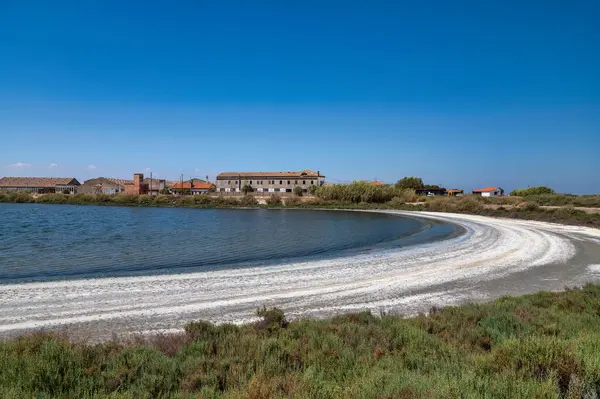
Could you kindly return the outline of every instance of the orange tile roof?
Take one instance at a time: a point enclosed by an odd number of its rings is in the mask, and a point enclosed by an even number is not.
[[[371,182],[370,183],[377,186],[382,186],[385,184],[379,181],[373,181]]]
[[[295,172],[291,171],[285,172],[223,172],[218,175],[216,179],[222,179],[244,177],[244,178],[253,177],[273,177],[277,178],[296,177],[326,177],[317,172],[314,172],[310,170],[304,170]]]
[[[71,185],[80,185],[76,178],[56,178],[34,177],[4,177],[0,179],[0,187],[7,187],[11,188],[15,187],[28,188],[50,188],[58,186]]]
[[[498,188],[500,187],[485,187],[487,188],[473,190],[473,192],[492,192],[500,189]]]

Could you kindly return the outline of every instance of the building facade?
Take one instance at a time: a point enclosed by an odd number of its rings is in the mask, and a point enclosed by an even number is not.
[[[133,180],[125,184],[125,193],[133,195],[144,195],[142,194],[158,195],[166,186],[166,180],[160,179],[144,178],[144,174],[140,173],[136,173]]]
[[[473,190],[471,194],[478,195],[479,195],[483,197],[500,196],[504,194],[504,190],[502,188],[498,187],[485,187],[487,188]]]
[[[134,183],[131,181],[114,178],[99,177],[93,179],[87,180],[80,186],[78,188],[76,192],[86,194],[101,194],[112,195],[121,193],[125,192],[125,185]]]
[[[311,187],[319,187],[323,185],[325,181],[325,176],[321,175],[319,171],[304,170],[297,172],[225,172],[221,173],[217,176],[216,189],[218,193],[239,193],[243,192],[243,187],[250,186],[255,193],[292,193],[296,186],[302,187],[303,192],[307,192]]]
[[[204,181],[195,180],[190,182],[179,182],[174,184],[170,187],[170,191],[174,193],[188,193],[194,195],[207,194],[215,190],[215,185],[212,183]]]
[[[13,191],[24,191],[36,194],[57,193],[74,194],[79,186],[81,185],[76,178],[51,178],[29,177],[4,177],[0,179],[0,190]]]

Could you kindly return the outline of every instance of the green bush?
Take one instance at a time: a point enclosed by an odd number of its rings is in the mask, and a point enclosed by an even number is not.
[[[216,325],[203,321],[188,323],[183,334],[161,335],[95,344],[70,343],[65,338],[47,333],[38,333],[0,341],[0,398],[56,397],[73,398],[109,397],[114,398],[190,398],[194,397],[361,398],[439,398],[492,398],[535,397],[596,398],[600,390],[600,323],[597,310],[600,305],[600,285],[588,285],[583,288],[554,293],[544,292],[518,297],[503,297],[493,302],[435,309],[415,317],[387,315],[376,316],[367,311],[321,320],[307,319],[288,321],[282,309],[261,307],[257,312],[258,322],[246,325]]]
[[[298,197],[304,196],[303,195],[303,190],[301,186],[295,186],[293,189],[293,194]]]
[[[240,205],[245,206],[253,206],[258,205],[258,201],[254,196],[250,195],[245,195],[239,200]]]
[[[160,194],[155,197],[154,198],[154,203],[158,205],[166,205],[172,203],[172,198],[169,196]]]
[[[267,205],[271,205],[272,206],[277,205],[281,205],[282,203],[282,198],[281,196],[277,194],[272,194],[274,195],[269,196],[266,200]]]
[[[255,327],[259,330],[266,330],[270,332],[273,332],[283,328],[287,328],[289,323],[288,322],[283,311],[278,308],[274,308],[268,309],[264,306],[256,310],[256,315],[262,319],[255,323]]]
[[[56,204],[65,204],[69,202],[69,198],[67,195],[60,193],[56,193],[58,194],[50,194],[40,195],[40,196],[36,198],[35,202],[37,203]]]
[[[320,198],[327,201],[336,201],[352,203],[384,203],[389,201],[396,196],[403,196],[407,192],[402,189],[398,189],[390,185],[379,186],[365,181],[359,181],[344,185],[340,184],[336,185],[329,185],[321,187],[316,191],[316,195]]]
[[[112,202],[112,198],[110,195],[102,194],[97,194],[95,198],[95,202],[101,204],[105,204],[110,203]]]
[[[214,203],[213,198],[207,195],[196,195],[195,197],[194,195],[194,200],[195,204],[200,205],[209,205]]]
[[[231,207],[238,206],[240,205],[240,201],[236,198],[234,197],[220,196],[214,200],[214,204],[219,207]]]
[[[245,194],[243,195],[248,195],[254,191],[254,189],[249,185],[247,184],[242,187],[242,192]]]
[[[537,195],[551,195],[556,194],[554,190],[548,187],[544,186],[539,186],[535,187],[531,187],[524,189],[517,189],[513,191],[512,191],[511,195],[514,196],[518,196],[523,197]]]
[[[462,213],[470,213],[479,214],[483,212],[485,208],[480,202],[473,198],[467,197],[461,197],[459,198],[434,198],[427,201],[424,205],[426,210],[431,211],[439,212]]]
[[[300,198],[296,197],[288,197],[284,199],[285,206],[296,206],[302,204],[302,200]]]
[[[137,201],[138,204],[142,205],[146,205],[146,206],[154,204],[154,197],[151,195],[145,194],[147,195],[142,195],[138,196]]]
[[[115,204],[126,205],[133,205],[138,203],[138,195],[126,194],[120,193],[122,194],[118,194],[113,197],[113,201]]]

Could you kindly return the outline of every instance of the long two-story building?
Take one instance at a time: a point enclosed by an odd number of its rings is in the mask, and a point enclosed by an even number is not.
[[[79,181],[74,177],[60,178],[32,177],[4,177],[0,179],[0,191],[4,190],[11,191],[24,191],[36,194],[55,193],[59,193],[74,194],[80,185]]]
[[[217,175],[216,189],[218,193],[241,193],[244,186],[248,186],[252,187],[253,191],[259,193],[292,193],[296,186],[301,187],[305,193],[313,186],[319,187],[323,185],[325,181],[325,176],[321,175],[319,171],[303,170],[304,171],[292,172],[224,172]]]

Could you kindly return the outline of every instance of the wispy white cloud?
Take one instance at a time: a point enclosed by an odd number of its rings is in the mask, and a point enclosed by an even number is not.
[[[32,165],[28,163],[18,162],[13,164],[8,165],[9,168],[23,168],[32,166]]]
[[[51,163],[49,166],[49,168],[54,168],[58,167],[58,164],[54,163]]]
[[[91,164],[86,167],[90,170],[92,170],[96,169],[96,166],[92,164]]]

